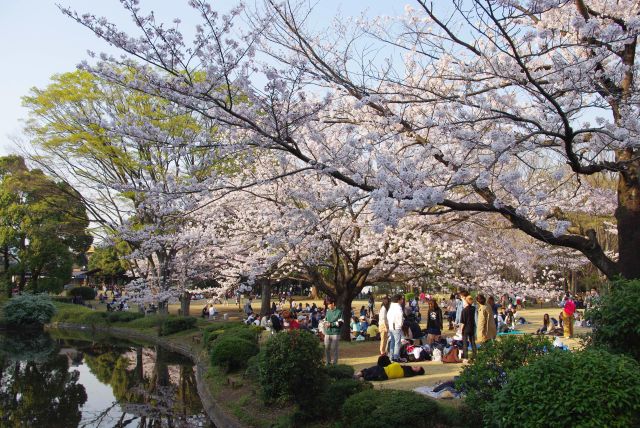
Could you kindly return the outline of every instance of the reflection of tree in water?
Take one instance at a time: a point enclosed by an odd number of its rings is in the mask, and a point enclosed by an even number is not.
[[[0,427],[41,427],[64,428],[78,426],[81,419],[80,407],[86,402],[87,398],[84,386],[78,384],[79,373],[75,370],[69,371],[69,362],[66,356],[53,354],[49,359],[43,362],[29,361],[12,361],[5,357],[0,358]]]
[[[111,352],[94,357],[86,356],[87,364],[99,380],[110,385],[123,412],[116,426],[125,426],[137,421],[139,427],[172,426],[205,426],[207,422],[202,412],[202,407],[197,391],[193,366],[183,361],[169,365],[173,356],[158,346],[153,353],[138,347],[134,352],[121,353]]]
[[[36,332],[29,334],[20,334],[12,331],[11,335],[0,335],[0,356],[3,356],[13,361],[19,361],[46,362],[50,357],[52,353],[57,350],[56,345],[49,335],[41,332]]]

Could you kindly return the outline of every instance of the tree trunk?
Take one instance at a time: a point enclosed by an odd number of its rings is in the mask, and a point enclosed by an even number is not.
[[[11,279],[11,275],[9,271],[10,266],[9,255],[9,249],[8,245],[3,247],[4,269],[4,275],[7,297],[11,298],[12,292],[12,287],[13,285]]]
[[[640,240],[640,163],[636,161],[628,165],[628,169],[625,173],[619,174],[618,191],[618,207],[615,213],[617,221],[619,253],[619,270],[622,276],[628,279],[636,279],[640,278]],[[624,158],[630,158],[634,154],[630,150],[619,157]]]
[[[158,314],[163,315],[168,315],[169,311],[168,305],[168,301],[165,300],[163,301],[158,302]]]
[[[336,306],[342,310],[342,318],[344,322],[342,326],[340,335],[342,340],[351,341],[350,325],[351,317],[351,309],[352,305],[353,297],[349,292],[345,290],[340,294],[337,295],[336,302]]]
[[[267,278],[262,285],[261,306],[260,315],[264,316],[270,312],[271,308],[270,309],[271,303],[271,279]]]
[[[191,296],[189,292],[188,291],[184,291],[182,295],[180,300],[181,304],[181,310],[182,316],[186,317],[190,315],[190,308]]]
[[[315,300],[319,299],[318,298],[318,290],[317,286],[313,285],[311,287],[310,295],[310,299]]]

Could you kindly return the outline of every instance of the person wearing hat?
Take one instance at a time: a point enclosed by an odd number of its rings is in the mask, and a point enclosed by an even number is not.
[[[365,316],[361,316],[359,326],[360,324],[360,329],[359,333],[364,336],[366,337],[368,326],[369,328],[369,324],[367,321]]]
[[[326,363],[328,365],[332,364],[336,365],[338,362],[338,352],[341,328],[343,324],[342,314],[342,310],[336,307],[336,300],[332,297],[327,297],[327,309],[324,322],[325,332],[324,340]]]

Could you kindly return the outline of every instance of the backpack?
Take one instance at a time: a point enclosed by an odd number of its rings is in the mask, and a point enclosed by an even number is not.
[[[442,362],[445,363],[460,363],[463,362],[459,359],[458,354],[459,351],[456,345],[452,346],[444,357],[442,357]]]

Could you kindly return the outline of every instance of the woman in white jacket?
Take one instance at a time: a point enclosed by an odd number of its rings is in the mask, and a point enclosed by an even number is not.
[[[403,311],[400,303],[402,299],[402,295],[395,295],[392,299],[389,309],[387,312],[387,318],[389,333],[389,345],[391,352],[391,357],[392,361],[400,361],[400,353],[403,318]]]

